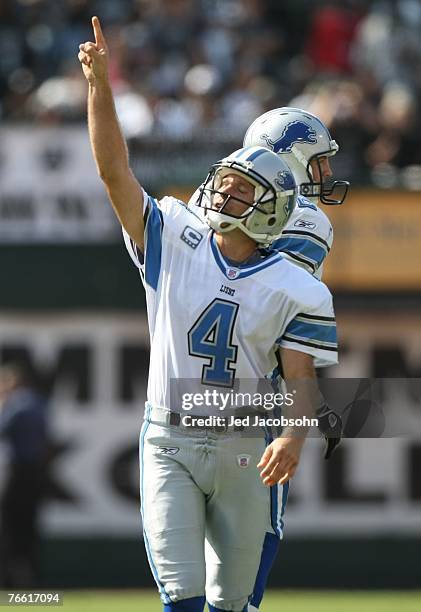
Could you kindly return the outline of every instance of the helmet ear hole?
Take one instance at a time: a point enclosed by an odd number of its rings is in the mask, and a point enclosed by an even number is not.
[[[269,226],[273,226],[276,222],[276,218],[275,216],[271,216],[268,220],[267,223]]]

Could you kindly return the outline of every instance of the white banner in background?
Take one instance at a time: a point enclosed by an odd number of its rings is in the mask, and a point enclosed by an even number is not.
[[[120,229],[108,202],[105,190],[98,176],[90,147],[87,129],[81,126],[61,128],[48,128],[16,126],[0,129],[0,243],[21,242],[94,242],[108,240],[120,235]]]
[[[52,534],[108,534],[137,536],[140,532],[138,488],[137,445],[145,397],[148,362],[148,336],[145,316],[120,314],[95,316],[86,314],[9,316],[0,314],[0,353],[2,357],[13,355],[25,356],[38,375],[51,389],[50,425],[59,448],[49,471],[57,496],[46,505],[43,517],[45,532]],[[292,491],[286,518],[286,533],[313,535],[396,533],[421,534],[421,493],[418,485],[421,453],[421,439],[346,440],[333,461],[325,462],[322,457],[322,440],[308,439]],[[355,317],[345,317],[340,321],[341,341],[346,348],[342,366],[331,375],[344,376],[371,376],[381,349],[401,351],[412,368],[421,363],[421,318],[407,316],[399,325],[377,316],[374,326],[369,316]],[[411,397],[403,396],[398,409],[414,411]],[[0,481],[5,474],[3,451]]]

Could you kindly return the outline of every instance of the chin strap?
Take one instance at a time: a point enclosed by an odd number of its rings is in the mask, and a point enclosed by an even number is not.
[[[211,217],[207,213],[206,218],[207,224],[216,232],[223,233],[227,233],[235,229],[240,229],[246,235],[253,240],[260,246],[267,246],[271,244],[271,242],[277,238],[277,236],[263,235],[257,235],[249,230],[245,223],[235,224],[231,222],[228,216],[225,216],[221,221],[220,219],[213,221]],[[226,223],[229,225],[227,227],[221,229],[219,225],[216,227],[216,223]],[[219,213],[217,214],[223,215],[223,213]],[[215,210],[210,212],[216,212]]]
[[[330,458],[336,447],[340,444],[342,436],[343,425],[341,416],[332,410],[325,404],[316,411],[316,415],[318,419],[318,427],[320,431],[325,438],[326,443],[324,457],[326,460]]]

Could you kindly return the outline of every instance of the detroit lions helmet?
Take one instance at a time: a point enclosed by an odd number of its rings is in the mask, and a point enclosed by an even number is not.
[[[341,180],[323,180],[320,158],[334,156],[339,149],[338,144],[331,137],[329,131],[322,121],[312,114],[300,109],[289,107],[282,107],[268,112],[258,117],[249,127],[244,138],[244,146],[264,146],[281,156],[291,169],[299,189],[300,194],[317,203],[318,199],[324,204],[333,205],[342,204],[348,192],[349,182]],[[320,180],[314,181],[311,164],[314,159],[318,163]]]
[[[212,166],[205,181],[199,189],[199,197],[196,204],[205,209],[205,219],[209,226],[219,233],[223,233],[238,228],[255,241],[262,244],[269,244],[281,233],[295,206],[297,189],[293,174],[284,161],[278,156],[264,147],[247,147],[238,150],[218,162]],[[224,177],[232,174],[238,174],[254,186],[254,199],[253,203],[232,196],[221,188]],[[231,199],[246,205],[244,212],[238,217],[228,213],[226,206]],[[220,197],[215,203],[215,194],[222,196],[222,204]]]

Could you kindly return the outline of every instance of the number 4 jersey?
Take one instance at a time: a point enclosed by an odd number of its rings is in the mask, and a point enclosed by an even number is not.
[[[170,409],[170,382],[175,379],[196,380],[203,385],[232,387],[236,379],[262,379],[276,368],[275,349],[280,346],[313,355],[316,368],[337,363],[336,328],[330,292],[325,285],[272,250],[259,249],[252,263],[238,265],[227,260],[219,250],[214,232],[182,202],[169,196],[158,201],[144,192],[145,246],[143,254],[123,229],[126,246],[133,261],[139,269],[146,292],[151,345],[148,391],[148,400],[152,405]]]

